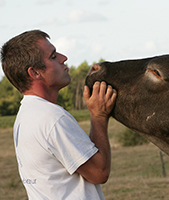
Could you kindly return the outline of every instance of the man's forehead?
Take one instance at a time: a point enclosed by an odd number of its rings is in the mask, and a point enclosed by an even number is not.
[[[48,54],[50,56],[53,51],[56,50],[54,45],[51,43],[50,42],[48,39],[39,39],[37,42],[37,43],[41,48],[43,52],[44,53]]]
[[[46,48],[52,48],[50,47],[54,45],[52,44],[51,44],[49,40],[47,39],[39,39],[37,42],[38,45]]]

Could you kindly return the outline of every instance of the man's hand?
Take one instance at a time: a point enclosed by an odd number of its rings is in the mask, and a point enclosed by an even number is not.
[[[115,101],[117,94],[115,90],[113,90],[111,86],[107,86],[105,82],[99,83],[101,82],[96,82],[93,87],[93,92],[91,96],[90,95],[89,89],[86,85],[84,91],[84,98],[89,110],[91,114],[91,125],[90,136],[91,140],[95,145],[98,148],[98,152],[87,161],[87,162],[82,165],[77,169],[77,173],[81,174],[84,178],[90,182],[95,184],[104,183],[107,181],[109,176],[111,163],[111,153],[109,141],[107,131],[108,122],[110,113],[112,110],[115,103]]]
[[[117,92],[109,85],[107,86],[105,82],[101,82],[101,83],[97,81],[93,86],[93,92],[91,96],[90,95],[89,88],[86,86],[85,86],[83,95],[87,106],[91,114],[91,117],[97,118],[100,117],[108,117],[114,106],[117,94]]]

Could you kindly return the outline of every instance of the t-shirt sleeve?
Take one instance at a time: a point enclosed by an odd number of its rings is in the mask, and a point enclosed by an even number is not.
[[[74,118],[66,115],[67,116],[63,116],[57,121],[50,134],[49,141],[52,147],[51,148],[52,153],[55,155],[56,159],[58,159],[70,174],[73,174],[77,169],[79,167],[83,164],[95,154],[98,150],[95,146],[95,144],[91,141],[89,137],[78,124]]]

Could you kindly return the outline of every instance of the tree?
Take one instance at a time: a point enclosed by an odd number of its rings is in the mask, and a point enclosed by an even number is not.
[[[62,106],[66,109],[68,110],[73,109],[77,110],[86,108],[86,105],[83,98],[83,92],[85,81],[86,76],[90,68],[90,67],[86,61],[85,61],[77,68],[73,66],[70,67],[69,71],[71,78],[71,82],[67,87],[62,89],[59,93],[59,95],[57,103]]]
[[[90,68],[87,62],[85,61],[77,68],[76,73],[75,81],[76,83],[75,97],[74,95],[75,101],[74,101],[75,103],[75,107],[73,107],[77,110],[83,109],[86,108],[86,105],[83,98],[83,92],[85,81],[86,76]]]
[[[73,109],[73,105],[72,101],[71,94],[68,89],[68,86],[60,90],[57,101],[57,104],[61,106],[67,110],[71,110]]]
[[[6,77],[4,77],[0,83],[0,112],[0,116],[11,115],[15,115],[17,112],[19,108],[21,99],[22,99],[22,96],[16,88],[10,83]]]
[[[4,77],[0,83],[0,92],[1,90],[0,94],[0,98],[6,98],[7,96],[11,96],[13,92],[13,87],[11,83],[10,83],[6,77]]]
[[[148,143],[148,141],[140,135],[131,130],[132,129],[126,128],[126,130],[118,136],[118,140],[122,145],[123,146],[132,146],[141,145],[145,143]]]

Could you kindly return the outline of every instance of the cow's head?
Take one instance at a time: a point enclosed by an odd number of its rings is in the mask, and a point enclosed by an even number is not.
[[[130,60],[115,62],[104,62],[94,65],[91,69],[86,79],[86,86],[87,84],[92,92],[92,87],[95,81],[104,81],[111,86],[117,90],[118,94],[115,107],[112,111],[112,116],[117,120],[136,132],[137,132],[152,142],[162,150],[169,155],[169,55],[161,56],[136,60]]]

